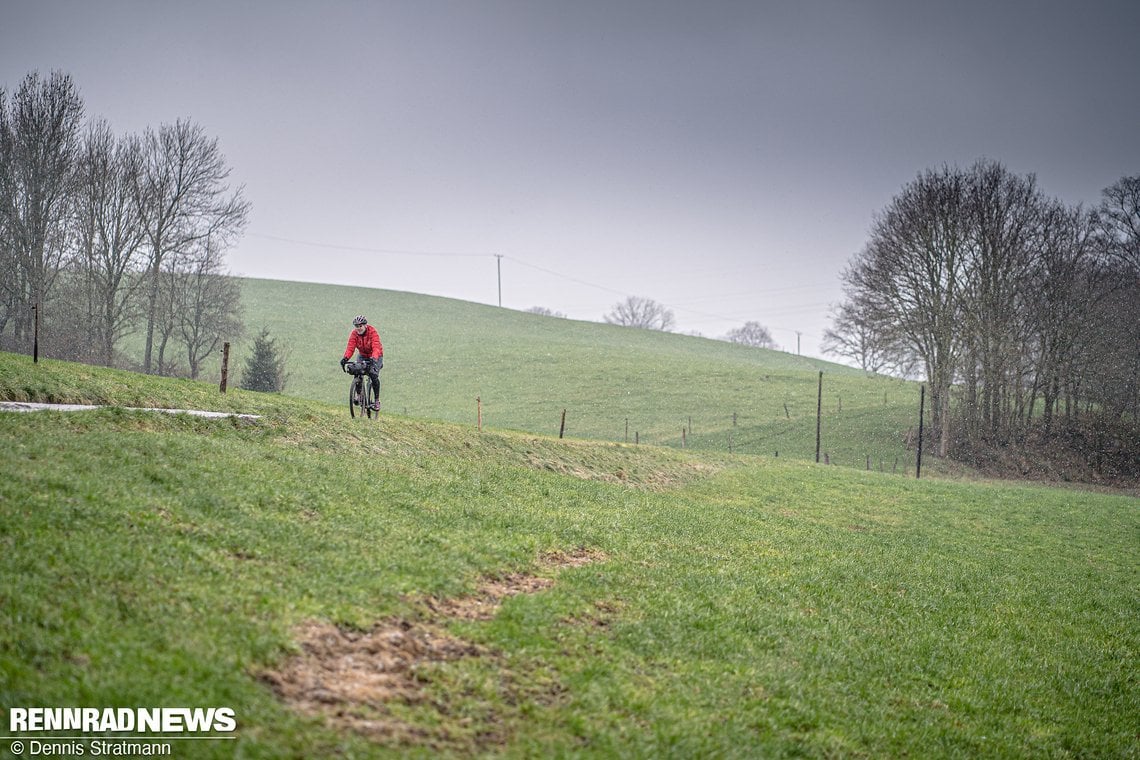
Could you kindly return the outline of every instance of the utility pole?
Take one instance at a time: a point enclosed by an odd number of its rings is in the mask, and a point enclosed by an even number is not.
[[[797,356],[801,354],[801,344],[800,339],[802,334],[800,331],[796,331],[797,339]]]
[[[495,254],[497,261],[498,287],[498,306],[502,308],[502,297],[501,274],[501,260],[503,255],[499,254]]]

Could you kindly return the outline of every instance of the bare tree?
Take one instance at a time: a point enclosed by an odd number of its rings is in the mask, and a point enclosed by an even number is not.
[[[1085,327],[1088,333],[1079,346],[1082,350],[1075,363],[1077,370],[1071,373],[1069,394],[1075,403],[1082,394],[1108,418],[1121,421],[1131,420],[1133,440],[1140,440],[1140,351],[1140,280],[1116,260],[1106,276],[1113,284],[1105,288],[1101,298],[1094,304]],[[1070,403],[1066,399],[1066,414],[1070,413]]]
[[[1096,242],[1099,252],[1107,259],[1104,293],[1093,314],[1094,321],[1101,326],[1096,335],[1095,365],[1100,375],[1096,380],[1096,396],[1104,408],[1117,418],[1129,412],[1135,422],[1140,416],[1140,331],[1140,176],[1123,178],[1103,192],[1101,202],[1095,212],[1093,222],[1097,229]]]
[[[623,301],[616,304],[610,312],[604,316],[605,323],[663,331],[669,331],[674,327],[675,323],[673,312],[661,304],[649,298],[630,296]]]
[[[164,257],[161,269],[156,273],[149,268],[146,274],[148,294],[144,309],[149,311],[153,302],[153,317],[145,316],[146,323],[153,328],[152,359],[152,372],[161,375],[182,375],[178,362],[178,354],[176,350],[167,351],[168,347],[174,349],[177,339],[183,301],[183,292],[186,286],[186,272],[193,264],[193,250],[188,243],[177,249],[169,251]]]
[[[963,210],[970,237],[963,268],[964,278],[961,299],[962,324],[959,330],[963,343],[962,369],[965,436],[972,439],[983,433],[996,442],[1008,443],[1023,413],[1022,380],[1032,372],[1024,348],[1029,341],[1028,301],[1034,297],[1027,286],[1042,244],[1041,233],[1045,202],[1036,187],[1035,177],[1014,175],[998,162],[980,160],[967,173],[967,203]]]
[[[1107,253],[1121,262],[1124,268],[1140,279],[1140,176],[1123,178],[1102,193],[1102,200],[1095,213],[1095,220],[1100,232],[1100,239]]]
[[[871,372],[879,372],[891,368],[900,369],[897,349],[886,342],[884,335],[889,335],[891,331],[881,329],[865,314],[860,311],[860,301],[850,299],[832,311],[832,327],[825,330],[821,348],[824,353],[853,361],[861,369]]]
[[[1035,440],[1040,431],[1048,437],[1063,412],[1069,441],[1085,441],[1085,453],[1100,461],[1107,429],[1124,438],[1137,434],[1134,421],[1140,413],[1140,200],[1140,179],[1126,178],[1106,190],[1100,206],[1092,214],[1043,197],[1032,176],[1014,176],[999,163],[982,160],[967,171],[946,168],[921,174],[876,218],[869,243],[843,274],[846,297],[825,340],[825,349],[872,367],[876,351],[922,360],[931,387],[933,419],[942,455],[949,454],[950,390],[953,383],[960,395],[952,425],[963,453],[985,456],[990,446]],[[1037,401],[1043,401],[1043,413],[1036,414]]]
[[[217,350],[228,339],[236,339],[242,332],[239,282],[224,272],[222,251],[212,244],[212,238],[208,237],[188,262],[187,270],[181,274],[178,292],[178,329],[182,344],[185,348],[190,377],[196,379],[199,375],[202,362]]]
[[[11,321],[17,345],[25,344],[30,336],[33,306],[41,308],[48,297],[64,257],[66,223],[74,180],[83,110],[82,100],[70,76],[54,72],[44,81],[35,72],[26,76],[10,102],[0,94],[0,235],[0,248],[4,313],[0,318],[0,330]]]
[[[241,188],[231,191],[226,182],[230,172],[215,140],[209,139],[200,126],[181,120],[172,125],[164,125],[156,132],[148,130],[143,140],[144,165],[139,187],[140,202],[144,211],[148,245],[148,298],[146,308],[146,342],[144,352],[144,371],[150,372],[154,364],[154,344],[156,332],[165,326],[168,338],[174,322],[168,318],[162,326],[161,297],[163,281],[176,275],[178,267],[169,265],[169,260],[209,237],[217,238],[217,243],[223,246],[238,235],[246,223],[249,207]]]
[[[757,348],[776,349],[776,344],[768,328],[755,321],[748,321],[743,325],[728,332],[725,337],[728,342],[735,343]]]
[[[1082,350],[1082,335],[1091,328],[1090,315],[1103,290],[1103,273],[1093,241],[1093,217],[1079,208],[1070,208],[1055,201],[1044,205],[1039,249],[1034,269],[1027,283],[1032,298],[1026,301],[1026,311],[1032,334],[1027,350],[1034,363],[1034,375],[1026,417],[1027,421],[1033,418],[1038,396],[1043,399],[1042,424],[1046,435],[1050,434],[1057,404],[1079,362]]]
[[[136,297],[142,278],[138,275],[144,262],[142,248],[146,236],[135,188],[141,167],[141,149],[137,138],[127,137],[117,141],[106,124],[100,121],[90,127],[84,138],[75,201],[78,254],[76,268],[86,296],[87,322],[94,361],[111,366],[117,343],[130,330],[138,311]]]
[[[4,89],[0,87],[0,348],[4,347],[2,339],[9,321],[17,309],[18,296],[20,292],[16,285],[18,278],[17,258],[14,242],[15,231],[10,210],[13,204],[14,192],[14,184],[13,169],[10,145],[6,136],[9,130],[8,97]]]
[[[961,298],[971,235],[966,214],[967,178],[962,171],[945,167],[938,171],[926,170],[906,187],[873,222],[870,241],[844,273],[845,290],[855,302],[855,309],[883,331],[880,340],[910,352],[923,363],[931,392],[932,429],[940,441],[939,452],[943,457],[949,452],[949,425],[950,391],[962,342],[956,328],[962,316]]]

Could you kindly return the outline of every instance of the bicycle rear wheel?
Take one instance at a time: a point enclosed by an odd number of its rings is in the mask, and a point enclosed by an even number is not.
[[[365,409],[369,418],[379,418],[379,410],[373,408],[378,400],[372,381],[368,380],[363,383],[366,388],[366,392],[362,394],[365,398],[366,402]]]

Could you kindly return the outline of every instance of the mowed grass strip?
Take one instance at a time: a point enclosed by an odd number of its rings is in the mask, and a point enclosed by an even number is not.
[[[233,706],[239,721],[238,744],[202,743],[200,755],[224,757],[457,755],[641,757],[744,756],[1130,756],[1136,753],[1140,516],[1135,499],[1027,487],[926,482],[792,462],[554,439],[384,416],[378,426],[349,421],[339,408],[249,393],[247,410],[265,414],[258,423],[108,411],[0,415],[0,705],[191,706]],[[359,734],[288,709],[263,677],[297,652],[296,630],[312,620],[364,632],[388,620],[423,620],[420,599],[464,597],[494,574],[540,571],[543,555],[584,548],[605,560],[560,571],[549,589],[507,598],[493,619],[439,623],[486,654],[421,667],[422,698],[360,707],[403,730],[380,736]],[[178,397],[184,385],[146,377],[129,397]],[[105,401],[115,401],[115,381],[92,369]]]

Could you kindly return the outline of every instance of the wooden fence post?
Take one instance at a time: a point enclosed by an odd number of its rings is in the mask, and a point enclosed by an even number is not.
[[[477,428],[481,433],[482,427],[482,420],[481,401],[481,397],[477,396]]]
[[[559,437],[561,440],[564,436],[565,427],[566,421],[566,409],[562,409]]]
[[[817,401],[817,417],[816,446],[815,460],[818,464],[820,460],[821,436],[821,422],[822,400],[822,388],[823,372],[819,371],[819,379]]]
[[[39,346],[39,337],[40,311],[39,304],[34,304],[32,308],[34,316],[33,349],[33,363],[38,364]]]
[[[223,347],[220,387],[220,391],[223,395],[227,392],[228,380],[228,366],[230,350],[230,342],[224,342]]]
[[[924,424],[925,385],[920,386],[920,415],[916,462],[916,479],[920,479],[921,475],[922,454],[924,431]]]

